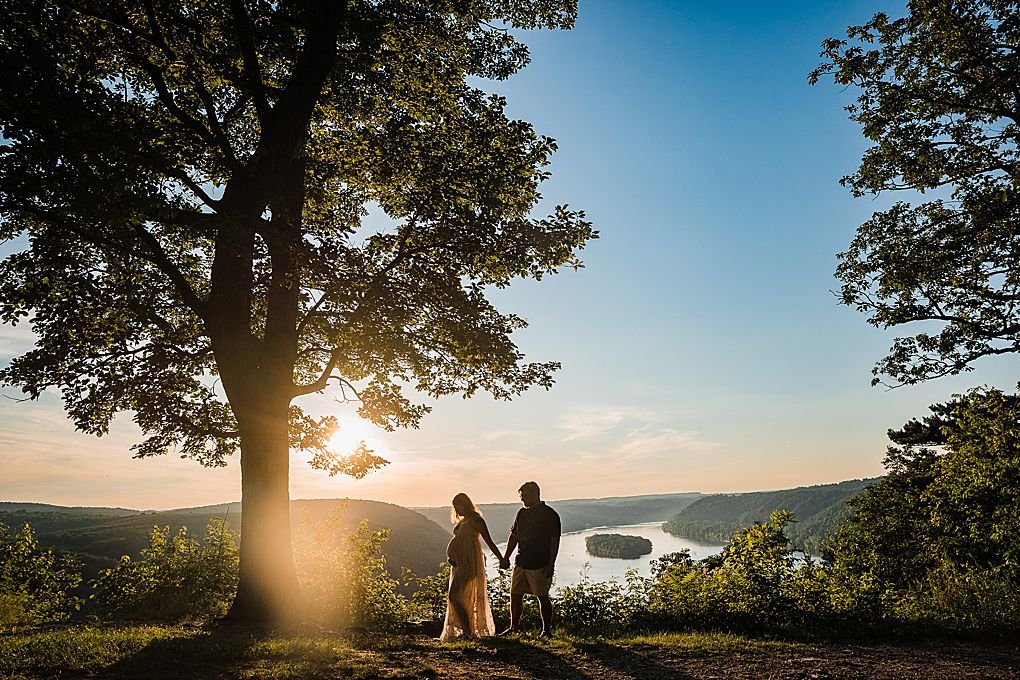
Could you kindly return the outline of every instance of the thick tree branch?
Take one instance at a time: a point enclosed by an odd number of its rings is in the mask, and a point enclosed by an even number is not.
[[[244,67],[244,74],[261,126],[265,128],[271,113],[261,73],[261,69],[251,29],[250,18],[244,6],[243,0],[230,0],[231,11],[234,19],[234,24],[238,35]]]
[[[179,269],[164,251],[156,238],[141,225],[133,226],[132,231],[145,246],[145,252],[132,251],[129,245],[124,242],[102,237],[95,233],[78,225],[71,219],[65,216],[57,215],[29,206],[22,206],[21,210],[44,222],[69,230],[84,241],[102,249],[141,255],[142,258],[154,265],[166,275],[186,306],[200,318],[205,320],[205,304],[197,295]]]
[[[273,110],[271,124],[263,128],[262,138],[272,157],[280,159],[290,159],[295,149],[304,141],[309,120],[327,79],[335,65],[339,32],[347,10],[347,0],[320,0],[308,14],[307,38],[288,83],[279,97],[279,102]]]
[[[311,383],[299,386],[295,385],[291,391],[292,398],[324,390],[327,386],[330,379],[342,379],[337,376],[333,376],[332,373],[339,361],[341,354],[338,349],[334,349],[329,359],[325,368],[318,379]]]
[[[170,259],[159,242],[144,226],[139,224],[134,227],[134,231],[140,239],[149,253],[147,259],[155,265],[167,276],[185,304],[201,319],[205,320],[207,311],[205,303],[199,298],[180,270]]]

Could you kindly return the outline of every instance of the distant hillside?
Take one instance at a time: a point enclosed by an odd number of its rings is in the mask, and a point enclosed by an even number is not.
[[[138,514],[139,510],[105,507],[72,507],[38,503],[6,502],[0,502],[0,512],[15,512],[19,511],[48,512],[67,514],[81,514],[108,515],[112,516]]]
[[[682,493],[588,499],[576,499],[549,501],[549,505],[559,513],[564,533],[596,527],[658,522],[670,517],[701,497],[700,493]],[[495,541],[499,543],[504,541],[518,511],[523,506],[518,503],[483,504],[479,505]],[[412,508],[443,526],[449,526],[449,506]]]
[[[663,525],[663,530],[674,535],[707,542],[727,542],[735,531],[767,519],[772,512],[782,509],[790,510],[798,521],[786,529],[794,546],[816,556],[826,535],[848,512],[847,501],[879,478],[874,478],[775,491],[734,494],[715,494],[703,497],[687,506]]]
[[[146,545],[153,526],[170,525],[174,532],[184,525],[193,536],[202,536],[209,520],[215,517],[225,519],[236,532],[240,527],[240,503],[235,503],[160,511],[142,511],[117,508],[79,508],[23,503],[0,503],[0,522],[15,530],[27,521],[33,526],[40,544],[76,554],[84,561],[87,576],[95,576],[100,569],[111,566],[123,555],[137,556]],[[391,529],[390,537],[383,547],[390,573],[399,577],[402,565],[420,575],[433,574],[444,560],[446,545],[451,535],[449,531],[418,513],[399,506],[375,501],[348,500],[343,516],[343,531],[351,531],[365,518],[372,530]],[[340,499],[292,501],[292,523],[296,535],[308,521],[322,522],[344,502]]]

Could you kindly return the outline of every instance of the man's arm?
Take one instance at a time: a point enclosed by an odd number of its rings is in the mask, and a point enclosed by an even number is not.
[[[545,568],[544,574],[546,578],[550,578],[554,575],[555,563],[560,543],[560,536],[558,535],[553,536],[550,542],[549,562]]]
[[[554,575],[555,565],[560,543],[560,538],[562,530],[560,516],[552,510],[552,518],[551,535],[549,553],[549,560],[544,572],[545,578],[550,578]]]

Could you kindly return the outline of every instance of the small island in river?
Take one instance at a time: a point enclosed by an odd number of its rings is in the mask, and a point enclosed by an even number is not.
[[[591,555],[597,557],[634,559],[652,553],[652,543],[649,539],[638,536],[614,534],[595,534],[585,538],[587,552]]]

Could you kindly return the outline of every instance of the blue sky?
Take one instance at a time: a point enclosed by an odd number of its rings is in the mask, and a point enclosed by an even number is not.
[[[990,359],[972,374],[892,391],[869,387],[871,369],[895,336],[869,327],[860,313],[835,304],[833,269],[855,228],[890,198],[853,199],[837,180],[854,169],[865,142],[842,108],[854,95],[827,82],[807,85],[821,42],[880,11],[901,15],[903,5],[889,2],[727,3],[581,0],[577,27],[571,32],[535,32],[523,36],[532,49],[533,64],[508,82],[488,85],[508,97],[510,111],[559,141],[543,208],[562,202],[586,210],[603,235],[586,249],[586,269],[496,293],[501,305],[532,322],[518,340],[531,359],[563,361],[556,387],[507,403],[486,398],[441,400],[419,430],[388,435],[352,421],[345,430],[351,438],[365,438],[393,464],[364,480],[329,479],[294,456],[292,497],[362,497],[413,505],[441,504],[462,490],[481,502],[514,501],[519,482],[535,477],[551,499],[679,491],[741,491],[833,482],[881,474],[886,431],[969,386],[991,383],[1011,390],[1017,379],[1015,358]],[[53,396],[31,405],[0,399],[0,448],[11,473],[0,482],[0,499],[159,508],[234,500],[240,495],[236,459],[226,470],[205,470],[189,460],[130,460],[127,449],[137,435],[125,417],[102,441],[73,433]],[[21,329],[0,331],[0,356],[10,356],[28,341]],[[312,396],[305,404],[313,412],[346,414],[327,397]]]

